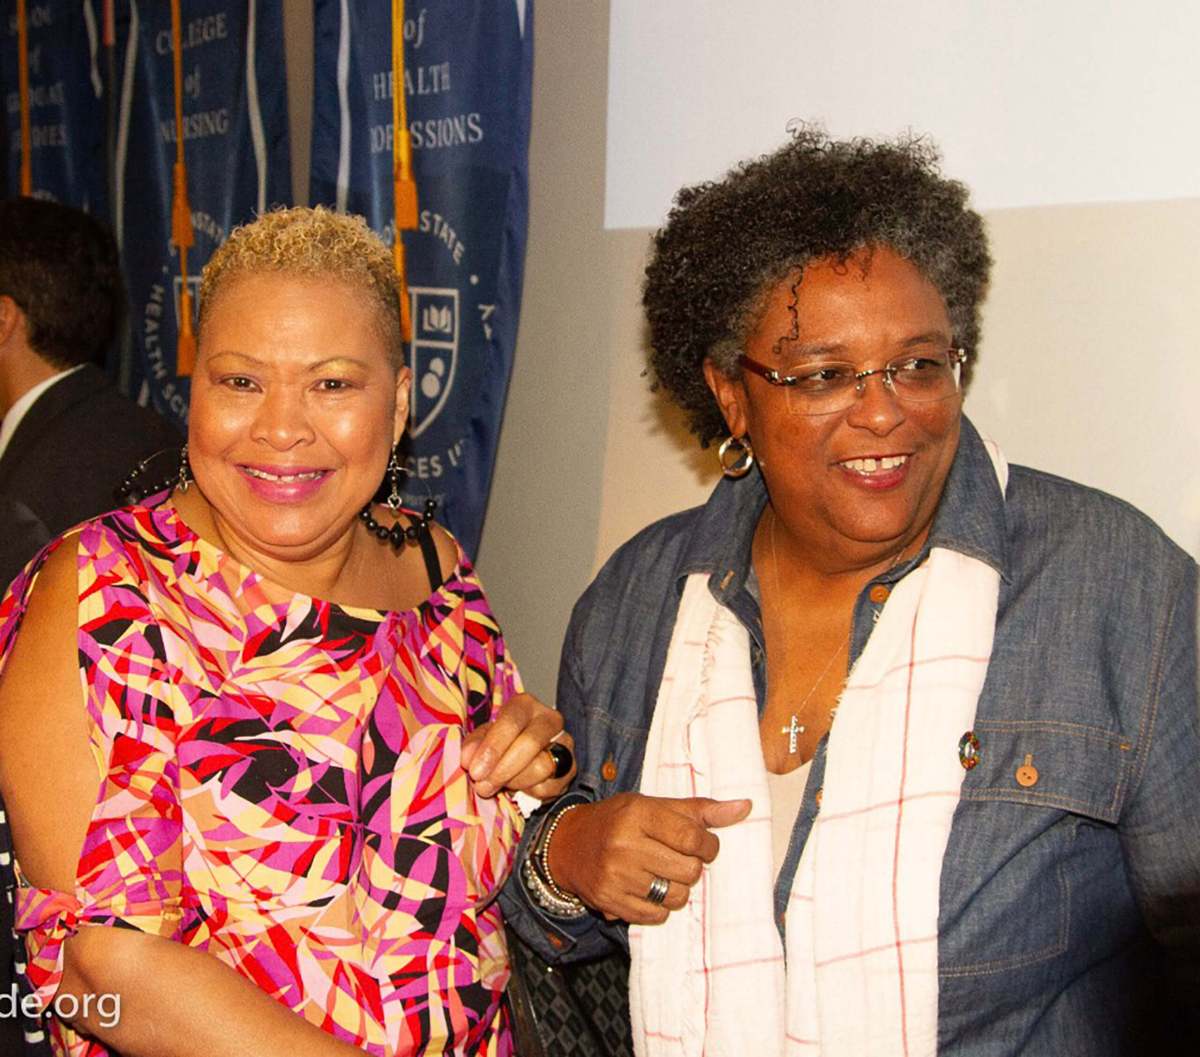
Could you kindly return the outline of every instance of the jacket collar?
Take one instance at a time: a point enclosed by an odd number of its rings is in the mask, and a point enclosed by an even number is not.
[[[936,546],[956,551],[978,559],[993,567],[1005,580],[1009,580],[1008,528],[1005,500],[990,457],[979,433],[967,417],[963,415],[959,445],[932,525],[926,550]]]
[[[969,419],[963,415],[959,443],[925,547],[917,557],[880,577],[881,581],[902,577],[935,546],[957,551],[988,563],[1008,580],[1007,525],[1004,498],[990,458],[981,437]],[[682,590],[682,580],[694,573],[708,573],[718,601],[745,584],[749,574],[752,537],[768,497],[761,474],[755,469],[742,479],[721,478],[701,511],[699,520],[677,569],[677,589]]]

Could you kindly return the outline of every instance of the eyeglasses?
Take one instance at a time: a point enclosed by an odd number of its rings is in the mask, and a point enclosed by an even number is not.
[[[865,391],[867,378],[881,374],[884,386],[902,403],[931,403],[950,398],[960,391],[962,366],[969,354],[960,347],[937,352],[923,352],[895,358],[882,367],[862,371],[852,363],[831,361],[800,364],[783,374],[743,353],[739,355],[738,362],[744,368],[764,378],[770,385],[784,388],[789,411],[796,414],[819,415],[834,413],[848,409]]]

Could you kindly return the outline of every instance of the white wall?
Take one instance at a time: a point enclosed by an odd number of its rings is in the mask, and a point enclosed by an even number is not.
[[[665,24],[639,44],[653,90],[616,103],[609,87],[608,3],[538,0],[535,11],[534,131],[531,158],[531,224],[524,311],[480,567],[530,687],[550,697],[569,606],[595,570],[620,542],[656,517],[703,500],[716,477],[714,455],[694,447],[677,414],[647,387],[639,293],[650,226],[609,230],[604,218],[614,170],[625,171],[605,143],[636,125],[640,153],[688,148],[694,138],[707,150],[704,170],[672,177],[675,183],[716,175],[735,158],[767,151],[783,141],[785,119],[806,115],[799,97],[760,88],[765,68],[795,69],[802,46],[794,23],[755,17],[759,9],[827,10],[808,0],[689,1],[686,17],[667,19],[680,0],[614,0],[615,7]],[[1106,488],[1148,510],[1185,547],[1200,557],[1200,477],[1192,456],[1200,447],[1200,417],[1191,410],[1200,381],[1200,197],[1078,205],[1046,190],[1048,205],[985,210],[997,267],[985,311],[981,366],[966,409],[1012,458]],[[1040,80],[1046,113],[1067,112],[1055,126],[1066,144],[1077,125],[1101,132],[1112,148],[1100,169],[1145,153],[1150,118],[1165,115],[1173,131],[1154,170],[1161,179],[1139,197],[1170,192],[1195,195],[1200,166],[1172,161],[1170,151],[1196,151],[1195,91],[1156,95],[1162,78],[1142,66],[1133,78],[1112,57],[1136,30],[1153,30],[1188,48],[1200,35],[1180,29],[1191,15],[1185,5],[1160,0],[1145,5],[1085,3],[1086,11],[1125,19],[1118,35],[1110,18],[1080,16],[1041,43],[1028,77]],[[1082,163],[1046,162],[1025,141],[1015,113],[1000,121],[976,122],[976,148],[947,161],[947,172],[969,178],[976,154],[1025,172],[1027,186],[1057,188],[1065,171],[1105,178]],[[1109,56],[1092,64],[1128,90],[1135,118],[1116,120],[1093,108],[1091,96],[1067,80],[1045,85],[1054,55]],[[861,92],[862,63],[849,60],[853,38],[840,51],[833,87],[863,114],[863,127],[830,127],[837,133],[891,131],[870,120],[881,94]],[[947,78],[945,93],[963,93],[963,79],[988,85],[998,62],[1022,62],[1022,53],[989,21],[982,75]],[[720,74],[662,77],[655,72],[673,43],[695,43],[690,59],[718,63]],[[960,43],[945,21],[911,22],[932,63]],[[1080,12],[1080,1],[981,5],[992,11],[1047,9]],[[956,34],[970,28],[981,4],[954,3]],[[715,117],[726,94],[734,100],[735,114]],[[707,118],[700,133],[687,124],[698,113]],[[911,55],[893,36],[887,43],[900,54]]]
[[[613,303],[617,281],[630,273],[625,256],[613,253],[614,239],[603,230],[605,86],[608,13],[606,3],[538,0],[534,9],[534,92],[530,158],[530,224],[520,331],[478,567],[529,688],[552,701],[562,635],[573,604],[593,574],[604,493],[604,461],[610,430],[610,321],[630,317],[626,305]]]
[[[609,60],[606,220],[613,227],[657,227],[677,187],[718,176],[736,162],[778,144],[790,120],[820,120],[835,136],[892,135],[911,129],[934,136],[944,152],[947,171],[967,182],[980,209],[1067,203],[1162,199],[1200,195],[1200,138],[1185,131],[1200,94],[1200,73],[1194,52],[1200,36],[1200,7],[1191,0],[1004,0],[909,0],[850,4],[835,0],[612,0]]]
[[[1003,446],[1009,457],[1112,492],[1145,510],[1183,547],[1200,558],[1200,465],[1192,454],[1200,450],[1200,321],[1195,310],[1200,299],[1200,198],[1170,202],[997,211],[986,216],[996,263],[985,309],[981,369],[966,404],[968,414]]]

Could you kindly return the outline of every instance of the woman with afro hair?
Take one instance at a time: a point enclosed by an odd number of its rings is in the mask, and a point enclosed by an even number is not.
[[[1163,1052],[1195,1040],[1200,981],[1200,815],[1188,807],[1200,785],[1195,563],[1135,509],[1102,493],[1007,461],[962,413],[964,392],[979,359],[979,315],[991,265],[983,222],[926,141],[837,141],[804,126],[777,152],[737,167],[722,180],[684,189],[655,240],[644,291],[654,378],[687,412],[701,445],[717,441],[723,476],[705,505],[656,522],[617,550],[575,607],[564,647],[557,702],[578,745],[578,778],[521,842],[519,877],[505,892],[507,916],[548,958],[568,961],[628,950],[633,1041],[638,1054],[1105,1056]]]

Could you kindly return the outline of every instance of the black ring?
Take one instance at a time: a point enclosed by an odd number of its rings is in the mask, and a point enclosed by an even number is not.
[[[553,778],[560,779],[566,777],[574,765],[574,758],[572,752],[566,745],[553,741],[545,750],[550,756],[554,763]]]

